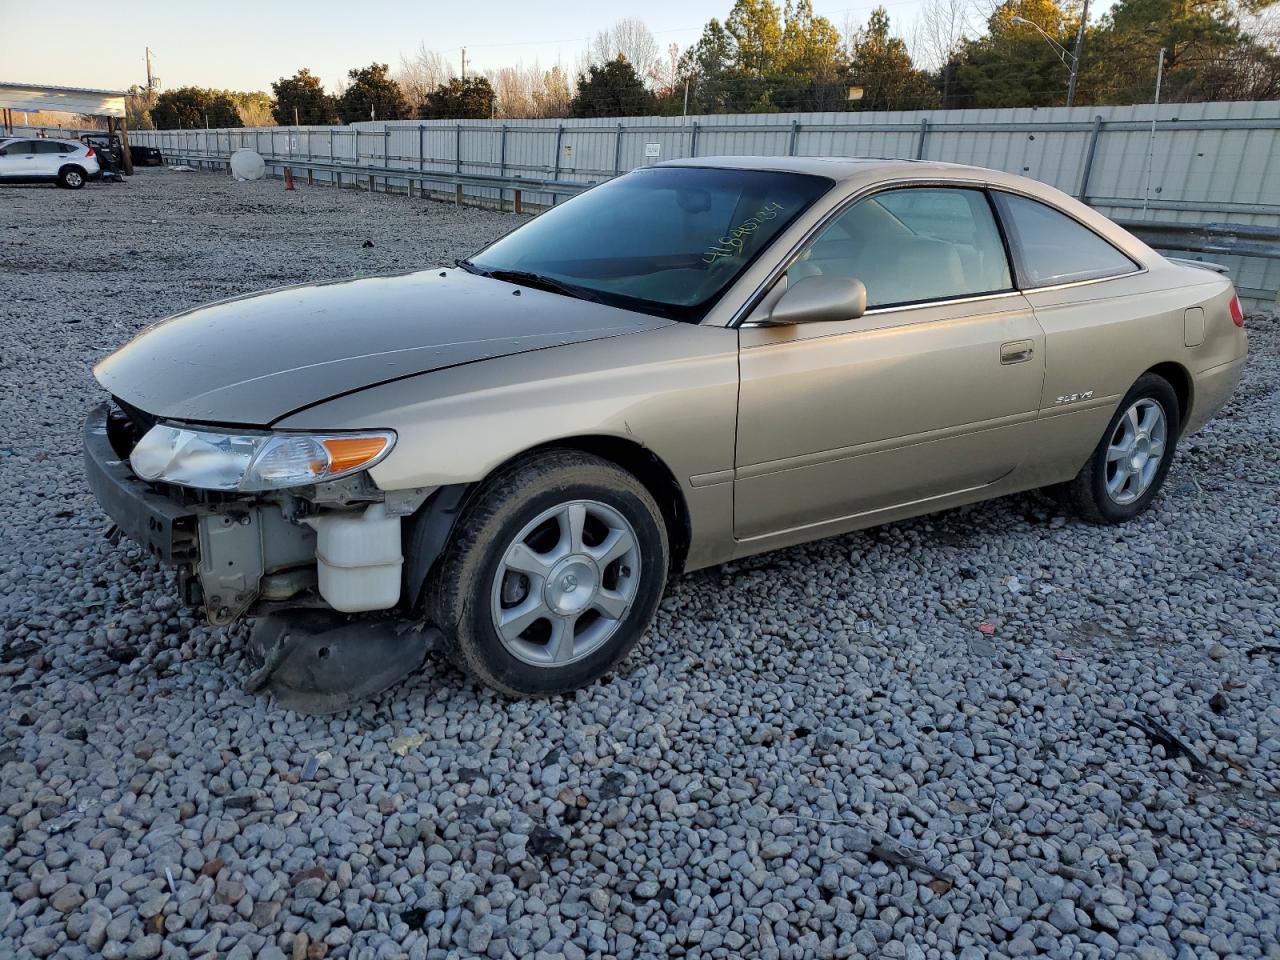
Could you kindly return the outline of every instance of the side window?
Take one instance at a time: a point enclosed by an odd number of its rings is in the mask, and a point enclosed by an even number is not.
[[[1021,286],[1029,288],[1122,275],[1137,269],[1137,265],[1108,242],[1070,217],[1041,202],[1008,193],[997,193],[1002,215],[1017,259]]]
[[[884,192],[857,202],[815,238],[788,271],[789,283],[814,275],[839,275],[861,280],[867,288],[869,308],[981,295],[1012,289],[1008,260],[991,208],[983,191],[957,188],[907,188]]]
[[[4,149],[4,155],[9,156],[27,155],[33,152],[34,143],[29,141],[16,141],[7,145]]]
[[[45,140],[35,141],[35,153],[40,154],[58,154],[67,152],[69,148],[63,143],[59,141]]]

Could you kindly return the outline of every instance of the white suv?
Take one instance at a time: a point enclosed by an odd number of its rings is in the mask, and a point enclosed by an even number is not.
[[[0,182],[32,182],[51,181],[70,189],[80,189],[88,179],[99,177],[100,167],[93,148],[74,140],[0,138]]]

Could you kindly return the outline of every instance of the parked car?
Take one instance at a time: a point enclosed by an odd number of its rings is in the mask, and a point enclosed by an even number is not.
[[[626,656],[652,621],[669,576],[782,547],[1032,488],[1049,488],[1087,521],[1119,524],[1145,511],[1157,497],[1179,440],[1202,427],[1234,392],[1246,356],[1242,311],[1231,282],[1215,271],[1167,259],[1085,205],[1041,183],[990,170],[928,162],[801,158],[702,158],[651,165],[552,208],[452,268],[295,286],[193,309],[152,327],[97,365],[94,375],[113,399],[90,413],[85,435],[89,480],[107,514],[155,557],[183,568],[182,580],[216,625],[284,605],[326,610],[273,635],[312,636],[342,614],[436,624],[457,663],[507,695],[554,695],[598,679]],[[346,647],[343,676],[354,684],[371,666]],[[293,655],[283,640],[266,648],[267,670]],[[340,658],[326,642],[306,655]]]
[[[70,189],[80,189],[88,180],[96,178],[101,171],[93,148],[74,140],[10,138],[0,140],[0,181],[12,183],[49,181]]]

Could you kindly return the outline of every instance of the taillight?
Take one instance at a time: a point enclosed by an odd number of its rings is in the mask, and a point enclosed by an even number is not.
[[[87,158],[91,158],[95,156],[95,151],[93,147],[88,147],[86,155]]]
[[[1244,315],[1238,295],[1233,293],[1229,306],[1231,317],[1237,327],[1244,327]]]

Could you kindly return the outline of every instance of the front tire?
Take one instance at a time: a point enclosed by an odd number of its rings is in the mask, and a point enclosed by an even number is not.
[[[1177,444],[1181,413],[1177,395],[1167,381],[1155,374],[1143,374],[1123,399],[1089,460],[1077,476],[1056,491],[1061,501],[1084,519],[1101,524],[1118,524],[1134,518],[1148,509],[1164,483]]]
[[[660,510],[648,490],[634,476],[609,461],[575,450],[551,450],[517,461],[486,482],[463,513],[435,571],[426,598],[426,615],[444,631],[454,661],[468,673],[502,693],[518,696],[546,696],[564,693],[595,681],[627,656],[651,623],[664,590],[669,561],[668,534]]]
[[[72,166],[68,166],[60,169],[57,180],[59,186],[69,189],[77,190],[83,187],[87,179],[86,175],[82,169]]]

